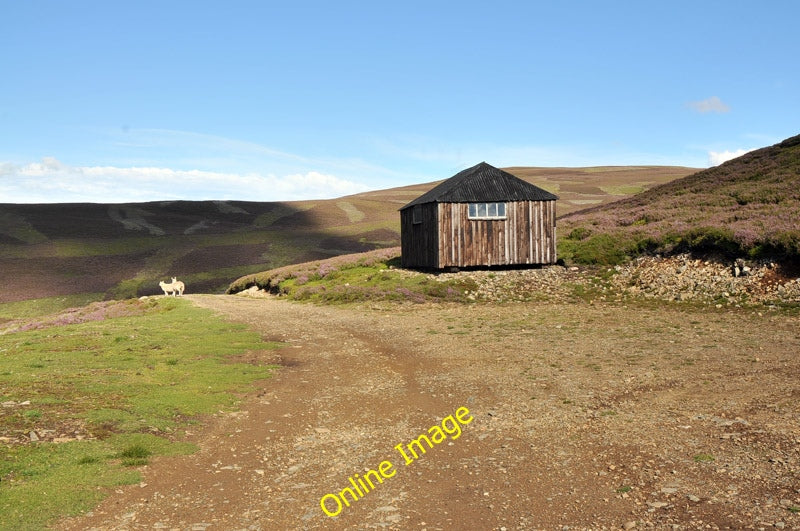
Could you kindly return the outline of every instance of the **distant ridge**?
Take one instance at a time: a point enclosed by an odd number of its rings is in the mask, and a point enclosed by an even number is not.
[[[210,201],[162,201],[122,204],[71,203],[67,204],[0,204],[0,303],[50,297],[58,305],[80,304],[93,300],[159,294],[158,281],[175,276],[186,282],[188,292],[223,292],[232,280],[244,275],[288,265],[399,245],[399,208],[432,189],[438,181],[367,192],[335,199],[285,202]],[[514,167],[506,171],[559,197],[557,213],[561,215],[589,205],[606,203],[695,172],[692,168],[648,166],[629,167],[563,168]]]
[[[27,299],[89,293],[95,300],[158,294],[158,281],[177,276],[186,283],[188,292],[222,292],[233,278],[266,268],[391,246],[399,244],[398,223],[385,212],[397,214],[380,199],[352,197],[329,200],[278,203],[230,201],[169,201],[123,204],[0,204],[0,281],[4,287],[0,292],[0,303]]]
[[[608,204],[572,213],[561,219],[560,229],[567,239],[560,250],[579,261],[602,262],[605,256],[611,263],[645,252],[667,252],[691,250],[720,252],[729,255],[772,256],[787,258],[800,256],[800,134],[772,146],[756,150],[718,166],[652,188],[639,194]]]

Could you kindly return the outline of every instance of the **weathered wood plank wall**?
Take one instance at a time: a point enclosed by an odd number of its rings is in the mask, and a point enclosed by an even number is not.
[[[401,243],[402,263],[404,267],[440,268],[508,265],[547,264],[556,263],[555,201],[521,201],[506,203],[506,218],[501,220],[472,220],[468,218],[468,203],[428,203],[415,206],[421,223],[413,223],[413,208],[401,211]]]
[[[438,248],[439,244],[437,226],[437,203],[426,203],[401,211],[401,262],[404,267],[438,268]],[[413,223],[413,208],[417,209],[422,223]]]
[[[438,260],[437,268],[527,264],[550,264],[556,262],[555,201],[522,201],[506,203],[506,218],[501,220],[472,220],[468,218],[468,203],[439,203]]]

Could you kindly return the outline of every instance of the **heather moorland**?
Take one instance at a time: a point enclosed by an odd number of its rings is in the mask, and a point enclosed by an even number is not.
[[[620,263],[643,253],[672,253],[690,251],[756,258],[765,257],[796,260],[800,255],[800,136],[795,136],[775,145],[754,151],[720,165],[659,186],[616,202],[568,214],[558,221],[562,237],[559,250],[564,259],[587,263]]]

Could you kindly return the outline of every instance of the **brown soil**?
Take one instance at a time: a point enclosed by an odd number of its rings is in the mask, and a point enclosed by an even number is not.
[[[240,412],[217,415],[191,436],[201,448],[192,456],[155,459],[143,469],[143,484],[118,489],[90,515],[60,523],[59,529],[328,529],[363,528],[418,529],[608,529],[676,526],[683,528],[800,527],[800,420],[800,327],[795,316],[749,310],[701,310],[678,305],[632,306],[550,302],[479,305],[369,305],[347,308],[228,296],[190,296],[194,303],[250,325],[268,339],[286,342],[286,348],[261,354],[261,362],[281,364],[282,368],[243,400]],[[457,439],[448,438],[407,466],[394,447],[412,440],[464,406],[473,418]],[[349,479],[389,460],[396,473],[331,519],[322,512],[319,499],[350,486]]]

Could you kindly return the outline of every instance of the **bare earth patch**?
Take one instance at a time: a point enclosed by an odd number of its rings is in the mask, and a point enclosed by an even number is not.
[[[202,449],[192,456],[153,459],[143,470],[143,484],[118,490],[88,516],[60,522],[58,529],[334,529],[357,528],[428,529],[606,529],[678,526],[682,528],[800,527],[800,329],[797,316],[743,309],[699,309],[683,305],[652,306],[573,302],[535,302],[496,304],[375,304],[344,308],[293,303],[268,297],[189,296],[193,302],[250,325],[268,339],[287,342],[287,348],[262,354],[284,367],[244,402],[240,412],[219,415],[191,436]],[[413,440],[462,406],[474,417],[457,439],[448,437],[407,466],[395,446]],[[352,486],[348,479],[390,460],[396,473],[331,519],[322,512],[320,498]]]

